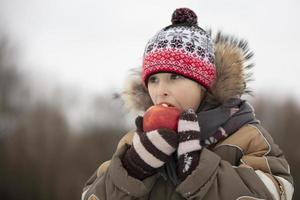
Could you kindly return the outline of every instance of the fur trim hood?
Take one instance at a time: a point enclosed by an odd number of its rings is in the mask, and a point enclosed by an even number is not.
[[[208,90],[204,101],[214,106],[222,104],[232,97],[240,97],[244,94],[251,94],[251,90],[247,87],[247,83],[251,80],[251,73],[249,73],[249,69],[255,65],[249,61],[254,54],[249,50],[247,41],[231,36],[218,32],[214,38],[213,37],[215,52],[215,62],[217,74],[217,77],[214,84],[210,90]],[[132,69],[123,91],[117,96],[122,98],[127,108],[132,111],[136,111],[138,112],[147,110],[153,104],[149,95],[147,88],[144,87],[141,77],[141,69]],[[211,31],[207,32],[211,35]]]

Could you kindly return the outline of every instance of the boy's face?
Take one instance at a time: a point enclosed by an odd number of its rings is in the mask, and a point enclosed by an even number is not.
[[[204,94],[202,88],[198,83],[194,81],[177,74],[173,73],[158,73],[150,76],[148,80],[148,89],[150,96],[152,100],[155,105],[162,103],[170,104],[182,110],[186,110],[190,108],[197,110],[201,102],[202,98]]]

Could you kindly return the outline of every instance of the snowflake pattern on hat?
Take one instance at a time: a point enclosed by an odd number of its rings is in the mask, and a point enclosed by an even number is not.
[[[202,29],[198,27],[190,27],[178,26],[180,27],[175,27],[165,30],[164,29],[160,31],[147,43],[144,56],[157,48],[183,48],[192,53],[199,47],[204,50],[205,50],[206,54],[206,56],[211,56],[209,57],[214,58],[214,51],[212,42],[210,36]]]

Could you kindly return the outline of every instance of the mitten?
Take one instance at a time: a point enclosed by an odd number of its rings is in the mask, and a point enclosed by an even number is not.
[[[178,125],[178,132],[179,142],[177,152],[177,156],[178,160],[177,165],[177,174],[180,180],[182,181],[197,167],[202,147],[200,143],[200,129],[198,121],[197,116],[193,110],[189,109],[190,110],[185,111],[180,115]]]
[[[176,149],[178,145],[178,136],[176,132],[170,129],[159,129],[147,132],[143,132],[143,118],[140,116],[138,116],[135,121],[137,128],[136,132],[134,134],[132,146],[128,149],[123,158],[122,161],[124,167],[127,171],[129,175],[138,179],[142,180],[147,177],[153,175],[156,171],[156,169],[162,166],[171,158],[173,153]]]

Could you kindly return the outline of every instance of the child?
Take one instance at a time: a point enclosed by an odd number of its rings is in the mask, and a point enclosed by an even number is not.
[[[293,191],[293,182],[288,165],[281,151],[255,117],[254,110],[248,102],[240,98],[242,94],[251,92],[246,88],[248,78],[245,71],[253,65],[246,62],[252,57],[245,41],[223,35],[219,32],[213,42],[210,35],[197,25],[197,17],[192,10],[185,8],[175,9],[172,18],[172,25],[166,27],[159,31],[148,43],[145,50],[142,71],[139,79],[130,82],[129,87],[123,94],[129,104],[137,110],[146,111],[152,104],[157,105],[163,103],[173,106],[181,110],[178,125],[178,131],[162,128],[147,132],[143,131],[143,117],[136,117],[136,130],[126,134],[119,143],[116,151],[111,160],[102,164],[87,183],[82,196],[83,200],[101,200],[110,199],[114,200],[149,199],[161,200],[198,199],[228,200],[239,199],[292,199]]]

